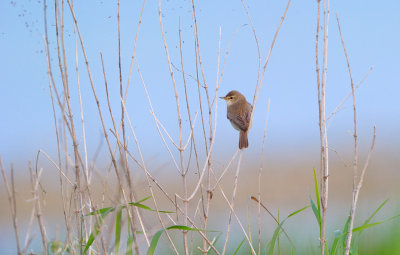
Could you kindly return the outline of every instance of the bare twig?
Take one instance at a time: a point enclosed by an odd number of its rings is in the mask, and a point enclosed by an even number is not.
[[[330,120],[332,117],[336,115],[344,104],[352,94],[352,91],[350,91],[346,96],[340,103],[332,112],[326,119],[326,121]],[[355,87],[355,90],[357,90],[362,84],[366,79],[372,71],[374,67],[372,65],[364,77],[361,80]]]
[[[42,214],[40,202],[40,198],[38,190],[41,175],[44,169],[40,169],[39,173],[37,175],[32,169],[31,165],[29,165],[29,168],[31,176],[32,194],[34,199],[35,205],[36,216],[38,221],[39,226],[42,239],[43,251],[45,255],[47,255],[47,240],[46,233],[42,216]]]
[[[238,178],[241,165],[241,161],[243,156],[244,151],[242,149],[239,158],[237,169],[235,176],[235,178],[232,196],[231,201],[231,208],[228,223],[227,233],[226,236],[223,250],[222,254],[225,254],[229,238],[231,222],[232,218],[232,214],[234,210],[234,201],[236,196],[236,192],[238,184]]]
[[[350,78],[351,86],[351,90],[353,102],[353,117],[354,129],[353,133],[354,141],[354,150],[353,173],[353,189],[351,210],[349,215],[350,221],[347,231],[346,244],[345,251],[345,255],[349,255],[352,236],[352,231],[354,222],[356,206],[357,206],[358,197],[363,181],[364,177],[369,161],[371,155],[374,147],[376,135],[376,126],[374,126],[374,133],[371,147],[365,164],[363,169],[359,180],[357,182],[358,176],[358,147],[357,124],[357,120],[355,94],[355,88],[352,75],[351,70],[349,59],[346,48],[343,38],[340,25],[339,18],[337,12],[335,12],[341,41],[346,59],[348,69]]]
[[[114,156],[108,136],[100,106],[100,105],[94,85],[90,69],[90,67],[83,41],[80,31],[71,2],[67,0],[74,22],[78,35],[81,46],[82,51],[85,61],[90,83],[92,90],[93,95],[97,106],[100,118],[103,129],[105,139],[106,139],[110,155],[112,157],[112,161],[118,181],[120,190],[124,201],[125,206],[129,207],[127,197],[123,188],[123,183],[121,177],[119,173],[117,164]],[[130,221],[133,238],[135,245],[135,249],[136,253],[139,253],[139,249],[138,247],[136,235],[137,235],[134,217],[131,212],[131,210],[127,210]]]
[[[319,60],[318,44],[320,12],[320,0],[318,0],[318,8],[316,40],[316,67],[317,77],[318,95],[319,117],[319,121],[321,153],[321,187],[322,193],[321,200],[317,203],[321,203],[322,215],[320,233],[321,255],[324,255],[326,246],[326,220],[328,200],[328,186],[329,168],[327,128],[326,121],[326,98],[325,94],[326,90],[327,63],[328,49],[328,36],[329,14],[329,0],[327,0],[327,7],[326,5],[326,1],[324,0],[324,18],[323,22],[324,26],[323,45],[323,50],[322,77],[320,81],[319,74],[319,69],[318,58]]]
[[[14,176],[13,178],[14,172],[12,168],[11,171],[11,188],[8,181],[5,171],[3,163],[1,157],[0,158],[0,165],[4,183],[5,183],[6,188],[9,202],[10,206],[11,215],[13,223],[13,226],[15,234],[17,246],[17,249],[18,255],[22,255],[19,236],[18,225],[17,211],[16,202],[15,191],[14,180]]]
[[[131,122],[126,108],[122,97],[121,98],[121,102],[123,107],[126,114],[126,118],[127,118],[130,129],[135,141],[140,157],[142,162],[141,163],[145,171],[148,184],[154,204],[160,223],[165,231],[169,240],[171,245],[176,253],[178,254],[178,252],[167,230],[163,221],[162,221],[155,195],[151,186],[149,177],[147,169],[145,165],[144,159],[141,151],[140,146],[135,133]]]
[[[256,105],[261,87],[261,86],[264,76],[273,48],[281,27],[285,18],[289,7],[291,2],[291,0],[289,0],[287,3],[286,7],[282,16],[279,24],[277,28],[270,46],[268,53],[264,62],[264,66],[263,66],[259,81],[255,89],[253,100],[252,104],[253,108],[251,115],[251,119],[250,123],[252,123],[253,116]]]
[[[267,210],[267,212],[274,220],[278,225],[280,224],[278,220],[270,211],[262,202],[255,197],[253,196],[251,196],[251,199],[258,203],[266,212]],[[293,245],[293,242],[292,241],[282,226],[281,227],[281,228],[284,233],[291,244]]]
[[[258,254],[261,254],[261,205],[261,178],[263,167],[264,149],[266,137],[267,126],[269,118],[270,106],[270,100],[268,100],[267,109],[267,114],[265,123],[264,132],[262,143],[262,147],[260,157],[260,166],[258,176]]]

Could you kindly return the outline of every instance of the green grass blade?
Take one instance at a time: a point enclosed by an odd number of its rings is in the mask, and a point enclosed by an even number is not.
[[[272,238],[269,244],[269,249],[267,254],[269,255],[273,255],[273,253],[276,241],[281,228],[284,223],[287,219],[287,218],[281,222],[275,230]]]
[[[133,255],[133,237],[131,233],[131,230],[129,226],[130,226],[130,220],[128,216],[128,222],[127,226],[128,232],[128,236],[127,240],[126,249],[125,255]]]
[[[347,233],[350,222],[350,217],[348,217],[344,227],[343,229],[342,236],[342,246],[345,247],[346,247],[346,245]]]
[[[371,215],[368,219],[366,219],[362,225],[362,226],[367,225],[369,224],[372,219],[382,208],[389,200],[390,199],[386,199]],[[363,230],[360,230],[359,232],[359,236],[361,234]],[[354,233],[354,228],[353,231]]]
[[[222,234],[222,232],[220,232],[217,236],[212,243],[213,247],[215,245],[220,238]],[[213,252],[211,248],[207,253],[208,254],[212,251]]]
[[[269,255],[273,255],[273,253],[276,241],[279,235],[281,229],[286,220],[287,220],[291,217],[301,212],[310,207],[311,206],[306,206],[302,208],[298,210],[297,210],[290,214],[279,224],[275,230],[272,238],[270,242],[269,243],[269,249],[267,254]]]
[[[330,253],[331,255],[335,255],[337,250],[337,246],[339,242],[341,235],[342,237],[342,232],[340,230],[336,230],[335,232],[334,230],[334,237],[335,235],[331,248]]]
[[[147,210],[155,212],[157,212],[157,210],[155,210],[145,205],[138,202],[131,202],[127,204],[134,206]],[[170,211],[159,210],[158,212],[163,213],[174,213],[176,212]]]
[[[320,211],[321,213],[321,209],[320,202],[321,200],[319,190],[318,183],[316,175],[316,173],[315,168],[313,172],[314,176],[314,181],[315,191],[318,208],[319,215],[321,214]]]
[[[319,225],[320,232],[321,234],[321,207],[320,202],[321,200],[319,191],[317,178],[315,169],[313,170],[314,184],[316,200],[316,203],[314,203],[314,202],[311,195],[310,196],[310,203],[315,216]]]
[[[147,196],[149,197],[146,197],[138,201],[137,202],[137,203],[141,203],[149,199],[150,197],[151,199],[151,196]]]
[[[302,208],[298,210],[297,210],[289,215],[286,219],[287,219],[305,210],[311,206],[306,206]]]
[[[154,235],[150,244],[150,246],[147,252],[147,255],[153,255],[157,246],[159,240],[161,236],[164,231],[164,229],[159,230],[155,235]]]
[[[236,249],[234,253],[232,254],[235,255],[236,255],[239,250],[244,242],[245,240],[245,238],[243,238],[243,239],[239,245]]]
[[[312,199],[311,195],[310,197],[310,201],[311,207],[315,216],[316,219],[319,225],[319,228],[321,228],[321,223],[320,212],[319,212],[317,207]]]
[[[120,241],[121,233],[121,224],[122,212],[122,208],[119,208],[119,209],[116,215],[115,230],[115,254],[119,254]],[[128,227],[129,229],[129,224]]]
[[[126,253],[124,254],[129,255],[133,255],[133,237],[131,236],[129,236],[127,240],[127,241]]]
[[[94,229],[90,235],[84,249],[83,253],[86,253],[87,251],[90,247],[94,241],[99,232],[99,230],[100,228],[103,223],[103,216],[99,217],[99,222],[94,224]]]
[[[400,217],[400,213],[399,215],[394,216],[388,219],[378,222],[368,224],[360,226],[361,227],[353,228],[353,232],[361,231],[374,226],[390,221],[396,218]]]
[[[153,255],[154,253],[159,240],[162,234],[165,230],[166,229],[160,229],[153,237],[150,246],[147,252],[147,255]],[[193,228],[188,227],[183,225],[172,225],[174,226],[167,227],[166,230],[172,230],[176,229],[186,231],[204,231],[204,230]],[[218,232],[216,231],[211,231],[207,230],[207,232]]]
[[[113,207],[104,207],[106,208],[102,208],[97,210],[93,212],[88,213],[90,214],[83,215],[83,217],[91,215],[99,214],[104,217],[106,215],[111,212],[115,210],[115,208]]]

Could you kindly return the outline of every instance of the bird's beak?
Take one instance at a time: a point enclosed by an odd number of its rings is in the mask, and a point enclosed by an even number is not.
[[[219,97],[222,99],[226,100],[226,97]]]

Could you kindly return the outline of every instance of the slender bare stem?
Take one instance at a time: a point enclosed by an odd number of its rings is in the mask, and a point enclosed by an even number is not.
[[[236,196],[236,192],[238,183],[238,178],[241,165],[241,161],[243,156],[244,151],[242,149],[241,151],[235,176],[234,186],[231,201],[231,208],[228,223],[227,232],[226,236],[223,250],[222,254],[225,254],[227,246],[228,241],[229,239],[231,222],[232,218],[232,214],[234,210],[234,201]]]
[[[265,123],[264,132],[262,143],[262,147],[260,157],[260,166],[258,176],[258,253],[256,254],[261,254],[261,206],[261,179],[263,167],[264,149],[265,144],[267,127],[269,118],[270,106],[270,100],[268,100],[267,109],[267,115]]]
[[[250,124],[252,121],[254,112],[258,98],[265,72],[271,55],[276,39],[279,33],[281,27],[285,18],[291,2],[291,0],[289,0],[287,3],[286,7],[282,16],[279,24],[277,28],[272,41],[262,69],[261,75],[258,83],[256,86],[255,90],[252,104],[253,108],[251,115],[251,119]]]
[[[337,12],[335,12],[341,41],[346,59],[348,69],[350,78],[351,86],[351,91],[353,102],[353,117],[354,129],[353,133],[354,141],[354,149],[353,172],[353,182],[352,203],[349,217],[350,221],[347,231],[345,253],[345,255],[349,254],[350,250],[352,235],[352,231],[354,223],[355,213],[359,194],[363,181],[366,170],[368,166],[369,160],[373,150],[375,142],[376,134],[376,126],[374,126],[374,133],[371,147],[365,164],[363,169],[359,181],[358,178],[358,146],[357,125],[357,121],[355,93],[355,88],[352,75],[349,59],[343,37]]]
[[[255,251],[251,241],[251,236],[248,235],[241,222],[237,214],[234,209],[234,204],[230,202],[226,195],[221,186],[221,184],[216,185],[218,186],[220,190],[222,195],[229,207],[232,213],[239,225],[250,247],[253,255],[254,253],[255,255]],[[249,233],[250,235],[252,234],[250,233]]]
[[[119,173],[117,165],[111,146],[108,136],[100,106],[100,105],[94,85],[90,69],[90,67],[83,41],[78,24],[77,19],[76,21],[75,13],[72,7],[70,0],[67,0],[69,5],[70,11],[71,12],[78,35],[85,61],[90,83],[92,90],[92,92],[96,102],[100,118],[103,129],[105,139],[106,139],[110,155],[111,155],[113,164],[118,181],[120,190],[125,204],[125,206],[129,207],[127,197],[123,188],[123,184],[122,179]],[[137,235],[134,217],[131,210],[127,210],[130,221],[134,244],[135,244],[135,251],[138,255],[139,249],[136,236]]]
[[[332,112],[326,119],[327,122],[334,116],[338,113],[341,108],[348,99],[351,95],[352,97],[352,91],[350,91],[346,96],[340,103]],[[372,71],[374,67],[372,65],[366,74],[361,80],[355,87],[355,90],[357,90],[362,84]]]
[[[46,231],[44,225],[41,208],[40,202],[39,189],[40,178],[43,171],[43,169],[40,169],[39,173],[37,175],[32,169],[31,165],[29,163],[29,168],[31,176],[32,194],[34,199],[35,205],[36,216],[38,221],[39,226],[42,239],[43,251],[44,254],[47,255],[47,242]]]
[[[317,77],[318,81],[318,85],[320,82],[319,97],[319,119],[321,144],[322,164],[321,171],[322,195],[321,199],[322,215],[320,234],[321,250],[321,255],[324,255],[326,247],[326,242],[327,242],[325,234],[326,230],[326,220],[328,200],[328,179],[329,175],[328,152],[328,140],[327,136],[326,113],[326,98],[325,94],[326,90],[327,65],[328,47],[328,36],[329,14],[329,0],[327,0],[327,5],[325,0],[324,1],[324,34],[323,41],[324,45],[323,52],[322,77],[319,83],[319,68],[317,65],[318,73]],[[318,1],[318,24],[319,22],[319,7],[320,1]],[[316,46],[316,52],[318,56],[318,49]]]
[[[10,208],[13,224],[16,240],[17,245],[17,249],[18,255],[22,255],[19,236],[18,225],[17,211],[15,193],[14,181],[13,174],[14,176],[13,169],[11,169],[11,177],[12,175],[11,182],[11,188],[8,181],[5,171],[3,163],[1,157],[0,158],[0,165],[4,183],[6,187]]]

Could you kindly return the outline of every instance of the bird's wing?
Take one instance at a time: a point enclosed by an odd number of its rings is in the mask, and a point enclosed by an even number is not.
[[[243,131],[247,131],[249,127],[250,119],[250,112],[247,112],[247,111],[242,114],[227,113],[227,117],[230,121],[235,123],[238,128]]]

